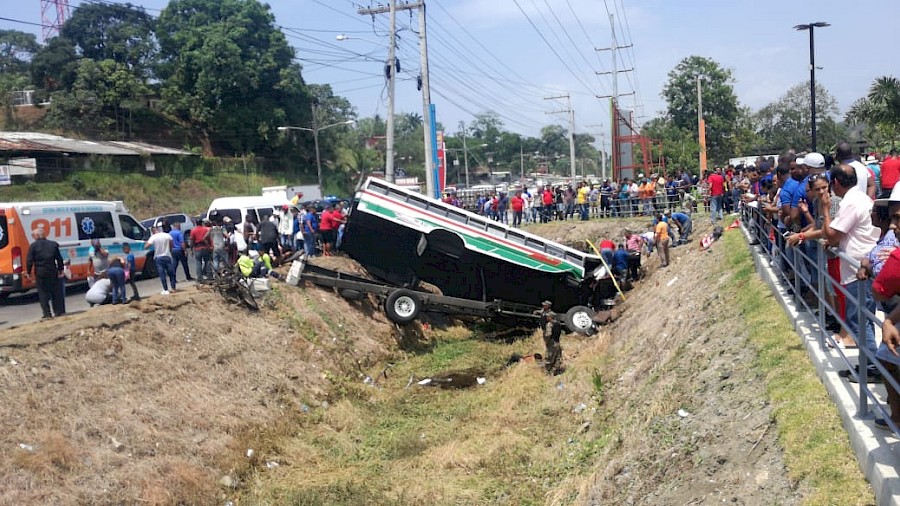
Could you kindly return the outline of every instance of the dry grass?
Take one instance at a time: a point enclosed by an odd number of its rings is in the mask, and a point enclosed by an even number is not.
[[[8,331],[0,342],[0,420],[7,429],[0,436],[0,444],[12,458],[0,459],[0,504],[150,503],[155,504],[207,504],[232,491],[217,484],[226,473],[239,485],[273,460],[287,465],[275,443],[295,432],[301,418],[317,418],[320,405],[346,376],[357,378],[359,364],[384,359],[393,343],[392,328],[383,318],[365,321],[353,320],[354,309],[339,297],[319,289],[301,290],[285,288],[271,298],[317,330],[315,339],[295,333],[272,309],[256,314],[223,304],[219,296],[190,290],[164,298],[151,298],[129,307],[100,307],[83,314]],[[49,342],[62,339],[43,346],[3,348],[3,343]],[[33,446],[33,453],[17,447],[20,443]],[[248,448],[255,449],[255,458],[246,458]],[[336,418],[340,409],[328,413]]]

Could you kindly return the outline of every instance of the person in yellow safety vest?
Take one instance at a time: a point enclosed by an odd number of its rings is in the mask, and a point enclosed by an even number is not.
[[[236,263],[237,266],[244,277],[250,277],[254,278],[267,276],[270,272],[272,267],[271,259],[267,253],[260,257],[259,252],[255,250],[248,251],[243,250]]]

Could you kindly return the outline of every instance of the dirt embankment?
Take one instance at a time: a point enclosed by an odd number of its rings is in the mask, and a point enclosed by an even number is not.
[[[294,415],[318,408],[332,396],[331,378],[348,376],[381,360],[395,347],[395,330],[369,300],[351,303],[322,290],[282,289],[270,296],[259,314],[225,304],[217,294],[190,289],[167,297],[158,296],[125,306],[103,306],[83,313],[6,331],[0,341],[0,444],[4,458],[0,460],[0,504],[207,504],[224,498],[224,492],[255,467],[267,464],[245,456],[250,448],[262,456],[264,449],[255,447],[264,434],[290,422]]]
[[[251,482],[263,487],[279,487],[277,471],[262,479],[257,473],[305,462],[302,455],[290,455],[291,445],[273,446],[299,436],[297,418],[355,401],[341,392],[348,379],[358,384],[398,354],[398,342],[423,339],[418,325],[402,336],[372,299],[351,303],[322,288],[294,289],[283,286],[268,298],[259,314],[223,304],[218,295],[194,290],[124,306],[106,306],[78,315],[10,330],[0,340],[0,446],[6,458],[0,460],[0,504],[212,504],[241,496],[237,490]],[[629,293],[624,315],[592,339],[567,337],[564,344],[567,371],[557,379],[535,374],[532,403],[568,410],[581,399],[591,404],[578,415],[561,416],[554,433],[543,434],[537,426],[528,435],[548,440],[537,454],[564,460],[553,465],[528,461],[529,486],[549,503],[628,504],[792,504],[802,497],[787,479],[761,378],[756,377],[741,321],[720,294],[721,251],[699,252],[696,245],[707,224],[697,223],[697,239],[691,246],[673,249],[673,265],[660,270],[655,256],[645,260],[650,276]],[[486,454],[487,443],[467,440],[453,447],[469,452],[438,467],[461,488],[446,487],[441,496],[446,503],[491,503],[467,485],[502,449]],[[620,234],[623,226],[642,228],[643,220],[633,222],[556,223],[531,229],[543,236],[571,244]],[[484,396],[521,385],[525,369],[516,368],[491,377]],[[502,486],[519,478],[510,475],[497,483],[492,496],[522,503],[540,501],[540,496],[524,497]],[[509,410],[496,415],[479,411],[479,422],[502,433]],[[571,448],[584,444],[598,450],[585,467],[575,466]],[[563,481],[543,474],[544,468],[569,469]],[[468,391],[440,398],[465,405]],[[326,266],[352,268],[351,263],[332,258]],[[305,463],[302,474],[317,473],[315,462]],[[449,357],[466,347],[459,345],[442,352]],[[414,433],[417,447],[430,444]],[[540,337],[530,336],[536,350]],[[405,461],[392,457],[403,470]],[[395,387],[402,391],[405,377]]]

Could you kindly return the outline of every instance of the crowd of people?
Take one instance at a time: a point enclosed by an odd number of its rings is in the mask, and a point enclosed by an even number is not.
[[[776,161],[760,161],[756,166],[740,168],[746,179],[741,185],[741,202],[747,207],[746,220],[754,235],[773,255],[775,265],[790,280],[798,276],[811,282],[798,294],[809,299],[818,281],[818,265],[824,265],[827,272],[822,272],[827,300],[839,317],[826,316],[828,327],[835,333],[829,345],[844,348],[863,346],[879,359],[884,368],[896,380],[900,380],[900,333],[895,325],[900,319],[900,252],[896,235],[900,222],[900,159],[893,150],[883,159],[874,154],[855,156],[849,143],[840,142],[833,155],[787,152]],[[840,375],[852,381],[882,382],[884,378],[873,362],[864,371],[841,371]],[[875,322],[868,318],[858,320],[858,303],[873,315],[878,308],[886,315],[880,346],[876,343]],[[900,426],[900,394],[886,381],[891,420]],[[783,258],[803,258],[791,252],[791,247],[802,253],[810,260],[790,263]],[[875,426],[889,428],[884,419],[876,419]]]

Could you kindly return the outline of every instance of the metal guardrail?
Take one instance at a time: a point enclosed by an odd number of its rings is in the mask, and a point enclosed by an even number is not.
[[[636,197],[620,197],[618,193],[601,192],[596,201],[583,204],[574,203],[568,204],[555,202],[547,206],[542,205],[540,191],[533,195],[534,203],[533,207],[524,210],[522,219],[523,223],[551,221],[561,218],[579,219],[583,205],[587,208],[588,219],[601,218],[629,218],[645,216],[669,210],[687,212],[710,212],[710,197],[704,194],[694,195],[695,186],[689,189],[680,188],[673,197],[664,192],[655,193],[652,198]],[[462,207],[466,210],[504,222],[513,223],[513,215],[510,209],[506,209],[507,216],[486,213],[477,207],[477,195],[461,189]],[[732,204],[727,212],[735,210],[740,199],[741,192],[732,191],[726,193],[725,199],[731,198]]]
[[[875,351],[867,348],[865,334],[868,324],[880,328],[884,321],[866,307],[865,303],[871,280],[856,283],[855,294],[849,291],[827,273],[826,254],[835,255],[858,270],[861,263],[835,248],[825,246],[823,241],[808,240],[797,246],[788,246],[778,228],[757,207],[744,206],[741,211],[743,222],[754,242],[761,246],[761,253],[768,261],[783,286],[789,288],[795,307],[816,316],[818,327],[816,334],[818,345],[823,352],[836,351],[858,383],[856,401],[858,418],[867,418],[870,412],[869,402],[887,423],[896,436],[900,436],[900,430],[892,421],[884,404],[877,399],[867,383],[868,372],[870,364],[881,373],[883,380],[900,392],[900,386],[875,355]],[[854,370],[849,358],[837,344],[826,327],[826,314],[829,314],[843,326],[856,344],[858,352],[858,373]],[[835,307],[828,303],[826,291],[830,285],[836,293],[841,293],[847,299],[846,307],[857,307],[855,314],[846,314],[844,319]],[[803,297],[802,293],[811,293],[815,295],[814,309]],[[855,324],[856,332],[852,330],[850,323]]]

